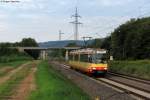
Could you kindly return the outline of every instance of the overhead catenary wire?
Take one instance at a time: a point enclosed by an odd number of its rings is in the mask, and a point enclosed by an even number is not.
[[[74,37],[74,34],[72,34],[64,40],[71,40],[71,38],[73,38]],[[73,40],[73,39],[72,39]]]

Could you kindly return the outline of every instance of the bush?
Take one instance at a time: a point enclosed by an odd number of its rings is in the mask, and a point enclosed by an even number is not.
[[[150,79],[150,60],[138,60],[136,61],[114,61],[110,62],[110,71],[116,72],[118,73],[125,74],[137,77],[148,79]]]
[[[32,58],[26,54],[21,53],[19,54],[15,54],[11,55],[7,56],[9,55],[1,56],[0,59],[0,63],[5,63],[15,61],[28,60],[32,60]]]

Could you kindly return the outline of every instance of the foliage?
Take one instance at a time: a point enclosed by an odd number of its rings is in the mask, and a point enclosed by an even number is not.
[[[38,47],[38,43],[33,39],[31,38],[23,38],[21,42],[20,41],[20,46],[25,47]],[[26,54],[27,53],[33,57],[34,59],[38,59],[40,52],[39,50],[26,50]]]
[[[108,50],[112,49],[111,48],[111,37],[109,35],[108,37],[99,39],[95,39],[90,45],[89,47],[96,48],[102,48]]]
[[[109,50],[110,54],[114,56],[114,58],[119,60],[128,59],[150,59],[150,17],[146,18],[136,19],[132,19],[124,24],[121,25],[117,28],[111,34],[111,36],[109,36],[103,39],[95,39],[95,41],[93,42],[91,47],[98,48],[103,48]]]
[[[36,75],[36,79],[37,87],[36,91],[34,91],[32,92],[30,98],[29,96],[29,100],[89,100],[88,96],[87,95],[83,93],[84,92],[77,87],[77,86],[67,79],[57,71],[55,70],[51,67],[50,68],[47,62],[43,62],[39,64],[38,69]]]
[[[26,38],[22,39],[22,41],[20,43],[21,46],[24,47],[38,47],[38,43],[33,39],[31,38]],[[40,52],[39,50],[27,50],[25,51],[35,59],[38,59]]]
[[[150,58],[150,26],[150,18],[144,18],[140,19],[132,19],[124,24],[120,26],[113,32],[111,37],[112,39],[111,43],[113,55],[116,59],[143,59]]]
[[[24,47],[38,47],[38,45],[36,41],[34,39],[30,38],[23,38],[21,42],[20,43],[21,46]]]
[[[103,39],[94,39],[96,40],[92,43],[92,47],[98,48],[103,48],[109,50],[110,54],[114,56],[115,59],[121,59],[119,60],[126,59],[149,59],[150,57],[150,29],[150,17],[146,18],[136,19],[131,19],[131,20],[122,25],[121,25],[111,33],[111,36],[109,36]]]
[[[96,48],[100,48],[102,44],[102,39],[94,39],[94,40],[89,46],[89,47]]]
[[[48,55],[51,60],[64,61],[65,55],[66,50],[64,49],[54,49],[56,50],[51,50],[48,54]]]
[[[11,55],[10,55],[6,56],[8,55],[2,56],[0,58],[0,63],[6,63],[10,62],[19,61],[32,60],[32,59],[29,55],[23,54],[13,54]]]
[[[5,47],[0,47],[0,56],[8,55],[6,56],[14,54],[19,54],[18,50],[16,49]]]
[[[5,63],[15,61],[27,60],[31,60],[31,57],[25,53],[20,53],[17,49],[11,48],[9,48],[7,43],[1,43],[0,46],[0,63]]]
[[[39,56],[40,51],[38,50],[26,50],[26,53],[21,53],[16,49],[11,47],[37,47],[38,45],[38,44],[34,39],[30,38],[23,38],[21,42],[11,43],[0,43],[0,62],[2,62],[2,60],[5,62],[13,60],[13,59],[8,57],[11,56],[9,57],[13,56],[16,57],[16,56],[20,57],[18,56],[22,56],[18,59],[23,59],[23,55],[24,57],[24,59],[29,58],[29,55],[33,57],[35,59],[37,59]],[[14,60],[18,60],[16,59],[14,57]]]
[[[111,49],[111,37],[109,36],[105,38],[104,39],[101,44],[100,48],[102,48],[110,51]]]
[[[115,72],[129,75],[142,78],[149,79],[150,81],[150,60],[138,60],[136,61],[114,61],[110,62],[110,69],[108,70]]]
[[[0,47],[38,47],[38,43],[34,40],[36,39],[30,38],[23,38],[20,42],[10,43],[8,42],[0,43]]]
[[[78,46],[76,42],[71,42],[73,43],[69,43],[65,46],[68,47],[79,47],[79,44]]]

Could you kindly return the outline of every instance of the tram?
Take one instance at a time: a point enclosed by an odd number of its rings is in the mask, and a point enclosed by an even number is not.
[[[107,72],[108,68],[107,59],[107,50],[103,49],[97,49],[89,48],[85,48],[87,49],[82,49],[70,51],[69,54],[69,64],[71,67],[72,68],[88,74],[96,76],[98,75],[102,75],[104,76]]]

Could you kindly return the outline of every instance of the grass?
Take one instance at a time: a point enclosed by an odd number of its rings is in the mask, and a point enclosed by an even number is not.
[[[0,100],[4,100],[7,98],[5,97],[9,97],[13,92],[12,90],[22,81],[20,80],[23,80],[26,76],[30,70],[30,65],[26,66],[28,67],[25,67],[13,75],[9,80],[4,83],[0,85]]]
[[[150,60],[138,60],[136,61],[114,61],[110,62],[110,70],[115,72],[124,74],[131,75],[136,77],[148,79],[150,80]]]
[[[29,56],[24,54],[13,54],[15,55],[11,55],[7,56],[9,55],[1,56],[0,57],[0,68],[7,66],[12,67],[17,67],[26,62],[30,60],[34,60]]]
[[[0,77],[7,75],[10,71],[14,69],[27,62],[29,61],[27,60],[21,60],[19,61],[15,61],[4,63],[0,63],[0,70],[2,68],[9,67],[9,70],[1,71],[0,72]]]
[[[7,66],[14,67],[14,68],[17,67],[26,62],[30,60],[18,60],[20,61],[17,60],[15,61],[13,61],[5,63],[0,63],[0,68]]]
[[[19,61],[15,61],[4,63],[0,63],[0,69],[6,67],[8,67],[12,68],[12,69],[8,71],[9,70],[5,71],[0,71],[0,77],[1,77],[7,74],[12,70],[27,62],[27,60],[21,60]]]
[[[44,61],[39,64],[38,69],[36,75],[36,79],[37,87],[36,91],[33,91],[30,96],[29,99],[30,100],[89,100],[89,96],[87,94],[83,93],[83,91],[70,81],[57,71],[55,70],[51,67],[50,67],[46,61]]]
[[[30,60],[33,59],[29,56],[24,54],[20,54],[16,55],[18,54],[14,54],[12,55],[8,55],[0,56],[0,63],[4,63],[16,61],[26,60]]]

